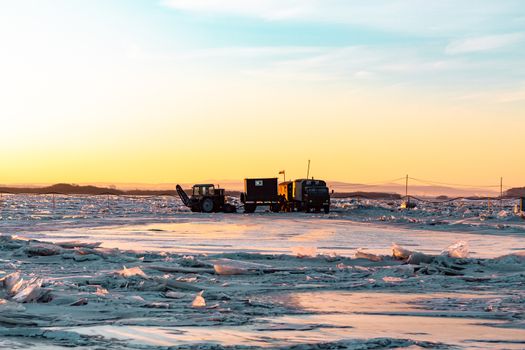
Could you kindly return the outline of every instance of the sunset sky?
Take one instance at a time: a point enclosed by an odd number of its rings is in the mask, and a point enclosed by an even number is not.
[[[150,183],[195,182],[205,179],[239,179],[252,176],[277,176],[278,171],[285,168],[289,177],[304,177],[308,159],[312,159],[312,174],[319,178],[351,182],[375,182],[409,175],[420,178],[475,185],[498,184],[502,175],[507,186],[525,186],[525,2],[521,0],[383,0],[33,0],[0,0],[0,184],[73,182],[78,183]]]

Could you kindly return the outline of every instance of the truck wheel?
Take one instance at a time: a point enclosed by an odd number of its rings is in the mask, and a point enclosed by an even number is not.
[[[211,213],[212,212],[214,208],[214,204],[212,199],[210,198],[204,198],[202,202],[201,203],[201,208],[202,212],[209,213]]]
[[[256,205],[252,204],[245,204],[244,207],[244,212],[247,213],[254,213],[256,209]]]
[[[324,213],[327,214],[330,212],[330,206],[328,205],[326,206],[324,206]]]
[[[270,206],[270,211],[274,212],[275,213],[279,212],[280,210],[280,205],[278,204],[274,204]]]

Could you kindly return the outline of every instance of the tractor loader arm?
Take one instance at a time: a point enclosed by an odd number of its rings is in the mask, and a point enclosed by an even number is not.
[[[191,203],[190,199],[180,185],[176,185],[176,190],[183,203],[188,207],[191,207]]]

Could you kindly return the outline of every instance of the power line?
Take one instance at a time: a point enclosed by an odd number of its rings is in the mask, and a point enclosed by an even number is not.
[[[400,181],[405,179],[405,177],[400,177],[402,178],[398,178],[390,180],[380,181],[368,183],[356,184],[344,184],[345,187],[373,187],[392,184],[397,181]]]
[[[432,185],[436,185],[453,186],[461,187],[480,188],[500,188],[500,185],[468,185],[466,184],[448,183],[422,179],[414,178],[410,177],[410,179],[415,181]]]

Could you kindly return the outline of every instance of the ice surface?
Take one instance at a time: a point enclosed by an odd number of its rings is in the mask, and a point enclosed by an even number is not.
[[[446,206],[420,205],[417,210],[398,211],[396,202],[335,200],[332,214],[257,213],[253,215],[188,213],[174,198],[129,198],[57,197],[54,210],[51,200],[36,196],[7,196],[1,212],[0,232],[19,236],[0,236],[0,347],[45,349],[59,346],[118,349],[154,349],[168,346],[206,349],[241,348],[376,348],[414,347],[468,348],[522,348],[525,344],[525,295],[523,283],[525,277],[524,220],[511,214],[513,202],[504,200],[504,207],[490,211],[478,202],[457,201]],[[497,215],[503,209],[508,215]]]

